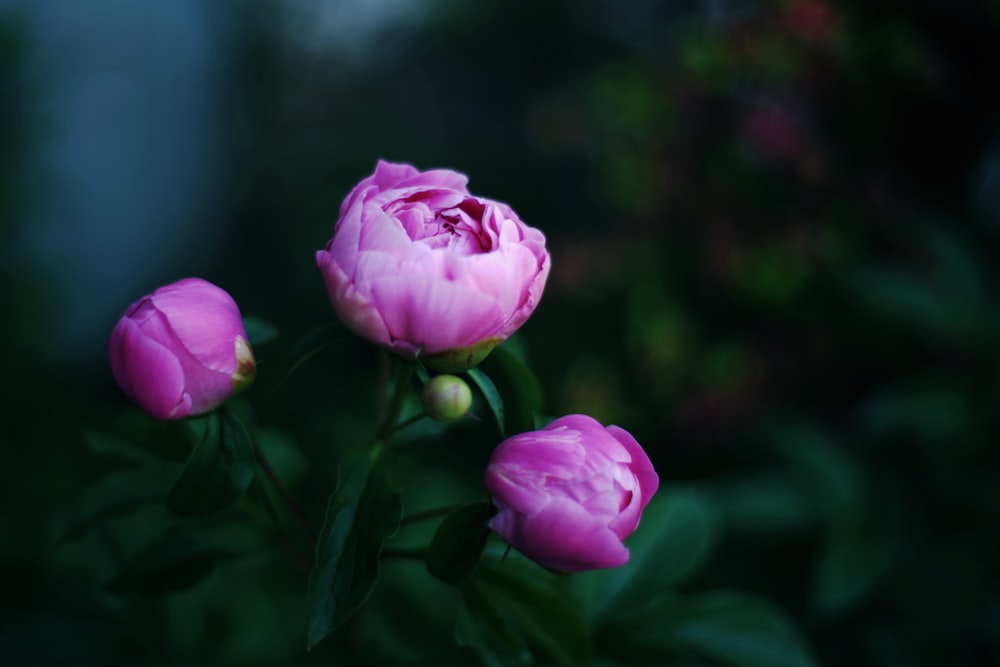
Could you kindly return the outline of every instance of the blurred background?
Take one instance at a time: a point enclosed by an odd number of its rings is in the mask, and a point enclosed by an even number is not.
[[[313,255],[330,237],[340,200],[381,158],[466,172],[473,193],[505,201],[548,237],[554,268],[542,304],[515,341],[539,376],[545,415],[584,412],[628,428],[648,450],[665,485],[694,485],[708,493],[720,524],[718,543],[687,589],[734,587],[763,594],[790,612],[822,665],[1000,665],[1000,292],[1000,3],[995,0],[504,0],[243,0],[223,4],[192,0],[0,0],[0,334],[4,356],[0,402],[0,653],[20,664],[319,664],[339,655],[337,647],[303,653],[303,576],[281,560],[232,565],[187,592],[152,598],[107,591],[115,566],[147,536],[148,515],[124,516],[67,540],[65,527],[97,481],[120,467],[93,436],[129,407],[106,368],[106,336],[128,304],[161,284],[196,274],[227,288],[245,312],[277,325],[281,336],[258,350],[260,381],[247,398],[282,470],[318,525],[340,451],[370,433],[377,354],[362,342],[344,340],[281,383],[283,365],[302,336],[333,319]],[[472,424],[413,458],[415,509],[453,491],[474,497],[489,450],[489,424]],[[448,664],[412,649],[344,664]]]

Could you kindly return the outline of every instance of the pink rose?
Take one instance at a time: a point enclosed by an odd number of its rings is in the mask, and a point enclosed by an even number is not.
[[[638,527],[642,511],[658,489],[658,477],[643,449],[629,433],[616,426],[604,427],[590,416],[570,415],[555,420],[544,429],[520,434],[504,440],[493,453],[485,474],[485,484],[498,511],[489,522],[490,527],[516,549],[546,568],[566,572],[620,566],[629,560],[629,552],[622,541]]]
[[[523,224],[506,204],[470,195],[466,176],[447,170],[419,171],[412,166],[379,161],[373,174],[360,182],[342,203],[332,239],[315,255],[335,311],[351,330],[403,356],[419,356],[434,369],[455,372],[473,367],[524,323],[538,304],[551,266],[542,232]]]
[[[197,278],[188,278],[160,288],[130,306],[113,330],[109,344],[109,360],[114,377],[125,393],[157,419],[178,419],[211,411],[234,393],[250,384],[255,376],[255,365],[238,306],[229,294],[217,286]]]

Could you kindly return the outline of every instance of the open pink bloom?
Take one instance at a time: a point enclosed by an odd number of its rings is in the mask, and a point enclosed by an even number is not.
[[[360,182],[342,203],[332,239],[315,255],[335,311],[351,330],[407,358],[417,355],[439,370],[460,371],[476,365],[490,350],[517,330],[533,312],[541,296],[551,264],[542,232],[523,224],[508,205],[469,194],[466,176],[447,170],[419,171],[412,166],[379,161],[373,174]]]
[[[125,393],[157,419],[178,419],[211,411],[234,393],[250,384],[255,376],[255,365],[238,306],[229,294],[217,286],[198,278],[188,278],[160,288],[130,306],[113,330],[109,344],[109,360],[114,377]]]
[[[485,474],[485,484],[498,511],[489,522],[490,527],[520,552],[546,568],[566,572],[620,566],[629,560],[629,552],[622,541],[638,527],[642,511],[658,488],[658,477],[643,449],[629,433],[616,426],[604,427],[590,416],[570,415],[555,420],[544,429],[520,434],[504,440],[493,453]]]

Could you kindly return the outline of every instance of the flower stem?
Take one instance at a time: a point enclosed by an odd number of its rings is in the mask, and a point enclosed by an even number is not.
[[[391,434],[417,422],[428,416],[427,411],[422,411],[392,426],[388,431]]]
[[[306,519],[304,513],[290,493],[256,442],[252,442],[253,451],[257,464],[272,484],[281,500],[300,526],[311,544],[315,549],[317,542],[317,535]]]

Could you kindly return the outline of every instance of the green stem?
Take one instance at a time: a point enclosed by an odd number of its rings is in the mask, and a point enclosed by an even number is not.
[[[409,525],[426,520],[444,516],[462,505],[453,505],[435,508],[430,509],[405,515],[401,521],[400,526]]]
[[[388,430],[388,434],[391,434],[417,422],[428,416],[427,411],[422,411],[394,425]]]
[[[256,462],[265,475],[270,481],[281,500],[303,530],[313,548],[317,545],[317,535],[306,519],[305,515],[264,454],[255,441],[251,440],[253,450]]]

